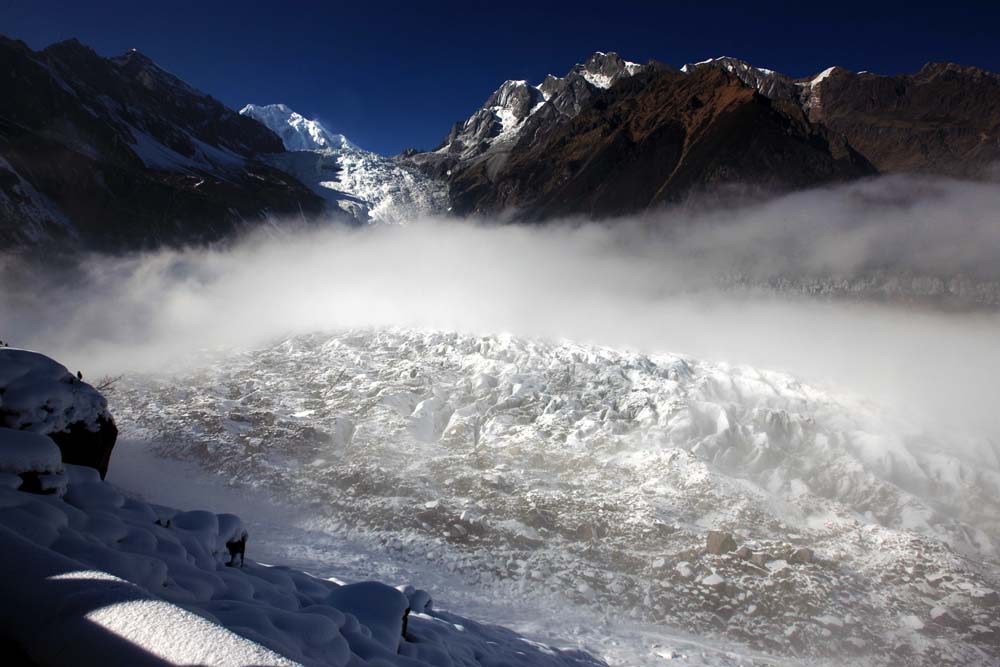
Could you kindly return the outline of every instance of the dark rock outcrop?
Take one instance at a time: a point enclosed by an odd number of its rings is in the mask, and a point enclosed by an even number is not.
[[[790,556],[788,560],[790,563],[799,564],[808,564],[814,562],[815,558],[813,550],[808,548],[803,547],[795,550]]]
[[[118,436],[118,429],[113,418],[109,415],[99,415],[96,419],[97,430],[93,430],[82,421],[73,422],[64,430],[46,434],[58,445],[62,453],[62,462],[94,468],[99,472],[101,479],[106,477],[112,452]]]

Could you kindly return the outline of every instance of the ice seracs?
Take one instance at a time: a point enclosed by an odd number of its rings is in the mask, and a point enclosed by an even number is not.
[[[1000,473],[992,443],[931,433],[853,398],[778,373],[670,355],[648,355],[568,342],[410,330],[355,330],[295,337],[166,380],[140,381],[119,390],[130,405],[147,406],[118,416],[149,435],[162,456],[197,461],[232,483],[267,490],[312,510],[309,526],[351,524],[350,537],[388,547],[388,562],[459,577],[485,598],[511,599],[586,614],[682,629],[708,639],[742,641],[776,656],[838,657],[847,641],[860,642],[852,654],[862,664],[893,664],[879,657],[899,642],[912,647],[912,665],[970,664],[1000,633],[996,534],[1000,521]],[[990,628],[983,636],[938,629],[947,640],[932,647],[910,629],[899,630],[896,609],[907,608],[927,619],[933,607],[947,605],[962,625]],[[600,628],[599,649],[613,653],[637,637]],[[344,418],[356,427],[348,446],[333,436]],[[823,613],[845,620],[835,634],[817,617]],[[706,549],[706,535],[724,530],[721,549]],[[647,654],[612,664],[650,664]],[[225,428],[235,418],[243,425],[237,431]],[[346,539],[338,528],[328,539]]]
[[[397,161],[360,148],[341,134],[329,131],[317,120],[309,120],[283,104],[258,105],[248,104],[240,111],[242,115],[253,118],[270,129],[283,140],[287,153],[267,156],[269,162],[294,176],[327,201],[330,209],[348,214],[351,219],[363,223],[374,222],[397,223],[445,212],[448,206],[446,186],[441,182]]]

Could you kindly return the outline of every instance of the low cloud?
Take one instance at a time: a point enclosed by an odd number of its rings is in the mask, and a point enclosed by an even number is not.
[[[273,226],[225,248],[156,252],[123,257],[91,256],[78,265],[43,268],[11,256],[1,260],[0,336],[16,345],[45,351],[88,375],[172,368],[197,361],[204,349],[261,345],[280,336],[349,327],[401,326],[567,338],[650,351],[667,351],[788,371],[811,381],[836,385],[948,426],[999,436],[995,382],[1000,373],[1000,319],[995,311],[964,312],[719,289],[721,278],[737,275],[753,281],[855,278],[877,272],[987,285],[1000,278],[1000,185],[931,179],[894,177],[787,195],[763,203],[696,211],[689,207],[601,223],[556,223],[544,226],[497,225],[483,220],[422,220],[409,225],[355,229],[336,225],[289,232]]]

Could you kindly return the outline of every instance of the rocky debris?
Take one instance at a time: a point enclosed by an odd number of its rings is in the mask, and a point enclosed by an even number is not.
[[[607,530],[603,525],[583,524],[578,527],[575,532],[578,539],[585,541],[593,541],[597,539],[605,537],[607,534]]]
[[[790,556],[788,560],[790,563],[801,564],[806,564],[814,562],[815,558],[812,550],[808,548],[797,548]]]
[[[719,555],[729,553],[737,550],[737,544],[731,534],[726,532],[713,530],[708,533],[706,544],[707,553]]]

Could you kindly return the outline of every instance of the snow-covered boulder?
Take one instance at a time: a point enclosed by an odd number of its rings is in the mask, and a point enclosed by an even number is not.
[[[356,631],[356,636],[348,638],[352,646],[364,659],[373,659],[388,651],[388,658],[397,653],[405,628],[405,620],[409,612],[409,602],[406,596],[397,589],[376,581],[367,581],[342,586],[332,589],[327,599],[327,603],[345,613],[352,614],[369,632]]]
[[[59,448],[50,438],[39,434],[0,427],[0,485],[9,488],[38,493],[59,493],[65,486],[63,475],[63,464]]]
[[[118,431],[105,399],[96,389],[73,374],[64,366],[44,355],[31,351],[9,348],[0,348],[0,427],[24,431],[48,436],[60,449],[63,462],[91,467],[97,470],[103,479],[106,473]]]

